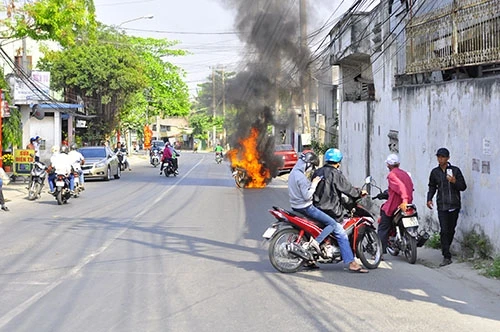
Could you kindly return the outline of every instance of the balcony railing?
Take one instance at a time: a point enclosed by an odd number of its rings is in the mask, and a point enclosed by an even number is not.
[[[457,0],[452,4],[427,14],[412,18],[407,28],[407,61],[406,72],[410,74],[422,72],[437,71],[466,66],[500,63],[500,0]]]

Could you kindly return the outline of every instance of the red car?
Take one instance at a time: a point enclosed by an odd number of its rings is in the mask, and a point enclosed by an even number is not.
[[[275,146],[275,150],[274,155],[282,157],[283,161],[283,165],[279,169],[280,172],[289,171],[293,168],[296,163],[298,159],[298,155],[291,144],[281,144]]]

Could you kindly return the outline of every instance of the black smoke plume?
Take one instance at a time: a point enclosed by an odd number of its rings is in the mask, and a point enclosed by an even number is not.
[[[297,99],[300,91],[299,83],[300,74],[304,71],[308,50],[300,48],[299,6],[297,1],[269,0],[226,0],[222,2],[236,11],[235,26],[239,33],[239,37],[245,44],[246,57],[243,69],[228,83],[226,95],[227,102],[235,106],[237,110],[237,128],[235,132],[228,140],[233,148],[238,148],[240,140],[248,136],[251,128],[257,128],[259,132],[258,149],[265,164],[271,171],[274,177],[277,173],[276,169],[281,162],[274,155],[275,138],[269,135],[268,130],[269,126],[275,125],[279,134],[279,129],[293,125],[294,116],[286,116],[279,119],[276,114],[286,114],[286,110],[278,110],[280,97],[286,96],[292,105]]]

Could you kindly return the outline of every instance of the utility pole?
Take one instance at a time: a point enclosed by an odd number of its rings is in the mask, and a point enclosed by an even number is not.
[[[300,24],[300,47],[302,67],[300,81],[301,89],[301,93],[302,121],[302,129],[303,133],[310,134],[310,111],[309,102],[310,104],[309,95],[309,83],[310,79],[309,70],[309,66],[307,56],[308,52],[306,52],[307,46],[307,25],[306,0],[300,0],[299,10]]]
[[[215,91],[215,67],[212,67],[212,98],[213,118],[213,135],[212,146],[215,146],[216,142],[216,127],[215,123],[216,117],[216,110]]]
[[[227,138],[226,128],[225,124],[226,120],[225,103],[225,81],[224,64],[222,67],[222,103],[223,121],[224,121],[223,126],[223,136],[224,144],[228,143],[227,142],[226,140]]]

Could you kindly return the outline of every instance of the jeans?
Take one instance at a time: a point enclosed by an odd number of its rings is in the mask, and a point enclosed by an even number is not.
[[[442,254],[444,258],[451,259],[450,249],[454,236],[460,209],[457,209],[452,211],[438,211],[438,217],[440,225],[440,235]]]
[[[333,233],[339,245],[341,253],[342,258],[344,263],[348,264],[354,261],[354,256],[350,246],[349,240],[346,233],[341,224],[338,223],[331,217],[314,206],[312,205],[301,209],[293,209],[322,223],[326,226],[320,234],[316,239],[320,244],[329,234]]]
[[[48,178],[49,188],[52,193],[54,191],[56,175],[55,173],[50,173],[48,176]],[[68,176],[70,183],[70,190],[73,191],[74,189],[74,178],[72,173]]]

